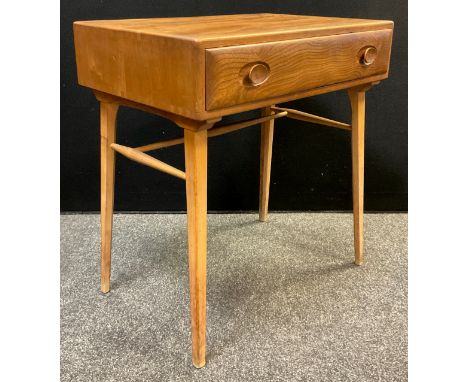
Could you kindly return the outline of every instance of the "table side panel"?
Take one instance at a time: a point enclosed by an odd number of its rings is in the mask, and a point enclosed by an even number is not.
[[[393,29],[381,30],[276,42],[210,49],[206,49],[206,110],[210,111],[242,104],[309,90],[315,88],[387,73],[389,65]],[[250,86],[246,81],[246,74],[251,66],[256,63],[263,63],[269,67],[269,76],[265,82],[257,86]],[[367,66],[360,63],[360,56],[365,48],[373,45],[378,51],[373,63]]]
[[[205,111],[205,97],[204,93],[205,81],[205,56],[204,51],[190,41],[117,30],[89,26],[74,23],[74,33],[78,80],[81,85],[136,102],[189,117]]]

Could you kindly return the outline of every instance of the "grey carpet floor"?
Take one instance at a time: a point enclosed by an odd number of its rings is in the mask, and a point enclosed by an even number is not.
[[[353,266],[352,214],[343,213],[295,213],[291,214],[270,214],[268,223],[259,223],[255,214],[229,214],[209,215],[207,318],[207,363],[204,369],[192,368],[186,245],[186,216],[170,214],[117,214],[114,218],[114,232],[111,292],[104,296],[99,290],[99,215],[61,215],[61,381],[68,381],[407,381],[407,214],[365,214],[365,266]]]

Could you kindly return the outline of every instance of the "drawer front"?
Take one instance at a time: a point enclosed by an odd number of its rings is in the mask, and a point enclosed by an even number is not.
[[[364,32],[267,43],[206,49],[206,111],[212,110],[304,91],[323,86],[387,73],[389,64],[392,35],[391,28],[377,31]]]

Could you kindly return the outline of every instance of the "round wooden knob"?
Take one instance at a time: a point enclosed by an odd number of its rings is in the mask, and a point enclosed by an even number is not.
[[[362,54],[361,58],[361,62],[363,65],[368,66],[374,63],[376,59],[377,55],[377,49],[374,47],[367,47]]]
[[[269,67],[265,64],[261,63],[257,63],[257,64],[252,65],[248,73],[248,80],[250,84],[250,85],[255,86],[261,85],[263,83],[268,79],[270,71]]]

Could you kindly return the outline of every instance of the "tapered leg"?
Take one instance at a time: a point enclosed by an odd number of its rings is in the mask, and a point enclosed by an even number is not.
[[[185,158],[186,186],[187,210],[188,237],[189,274],[192,330],[192,357],[194,366],[201,369],[205,364],[206,313],[206,263],[207,241],[207,130],[196,132],[185,129],[184,134]]]
[[[117,104],[101,102],[100,107],[101,150],[101,291],[106,294],[110,288],[111,249],[112,245],[112,223],[114,195],[114,182],[115,154],[113,149],[109,146],[115,142],[116,128],[116,119],[118,108]]]
[[[365,90],[361,89],[352,89],[348,92],[350,97],[352,112],[352,159],[353,193],[354,234],[355,258],[355,264],[359,265],[363,265],[363,215],[364,193],[364,152],[365,130]]]
[[[261,129],[260,165],[260,177],[259,200],[259,220],[263,222],[267,220],[268,210],[269,193],[270,181],[271,167],[272,149],[274,129],[274,120],[262,122]],[[272,114],[270,107],[262,108],[262,116],[267,116]]]

